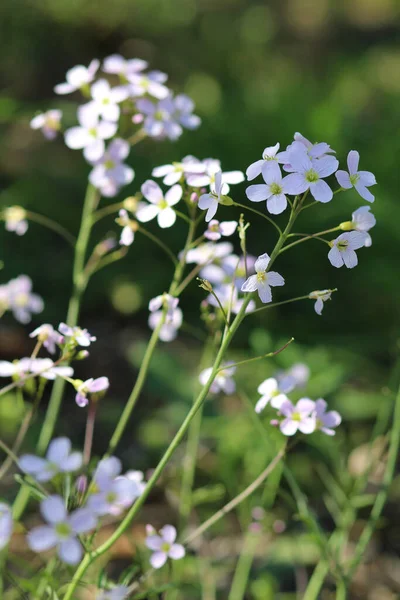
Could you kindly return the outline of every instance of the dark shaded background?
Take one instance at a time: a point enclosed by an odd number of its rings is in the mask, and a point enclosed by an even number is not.
[[[312,372],[309,395],[324,396],[345,415],[343,433],[338,436],[343,454],[339,462],[329,440],[330,452],[304,450],[304,460],[297,461],[307,493],[319,497],[319,483],[309,484],[314,461],[323,458],[335,472],[348,454],[369,439],[373,422],[381,411],[390,411],[391,397],[386,388],[394,361],[398,333],[399,273],[398,129],[400,121],[400,57],[399,38],[400,4],[395,0],[295,0],[263,2],[240,0],[57,0],[3,0],[0,9],[1,86],[0,105],[0,207],[18,204],[59,221],[73,233],[78,229],[88,170],[79,152],[67,150],[60,139],[50,144],[28,126],[34,112],[61,106],[67,125],[74,123],[76,103],[73,97],[56,97],[51,90],[71,66],[119,52],[127,57],[140,57],[169,74],[171,88],[192,95],[204,124],[197,132],[186,132],[177,143],[145,141],[132,151],[129,161],[136,173],[135,181],[121,194],[121,199],[136,192],[155,166],[180,159],[187,154],[220,158],[225,170],[244,169],[259,156],[265,146],[279,142],[286,147],[296,130],[314,140],[329,142],[343,165],[349,149],[360,151],[362,168],[377,174],[376,201],[371,208],[377,219],[372,247],[359,252],[360,265],[352,271],[330,267],[324,247],[316,242],[304,244],[299,252],[287,252],[279,261],[279,270],[288,281],[281,298],[329,287],[340,289],[319,318],[314,314],[311,302],[291,304],[253,318],[251,330],[239,332],[236,353],[240,358],[267,351],[293,335],[297,342],[277,359],[276,367],[291,366],[295,360],[307,360]],[[94,276],[84,300],[81,323],[99,337],[89,359],[75,368],[80,377],[108,375],[113,386],[98,421],[95,452],[102,453],[133,381],[147,335],[147,301],[167,288],[170,276],[163,255],[140,237],[124,260]],[[30,353],[32,346],[26,334],[41,322],[57,323],[64,318],[70,290],[72,255],[64,240],[33,223],[22,239],[1,230],[2,283],[22,272],[28,274],[47,305],[44,312],[25,330],[8,316],[1,321],[0,358],[10,359]],[[192,379],[181,374],[186,366],[194,375],[199,351],[197,342],[184,334],[174,345],[160,347],[132,428],[125,436],[120,453],[130,467],[149,468],[154,464],[190,404]],[[237,435],[235,400],[208,408],[204,433],[211,438],[217,462],[233,475],[250,464],[257,475],[251,432],[238,455],[229,440]],[[317,231],[350,219],[352,210],[366,203],[352,191],[313,211],[305,211],[300,231]],[[79,444],[85,424],[73,401],[73,392],[69,390],[58,432],[72,435]],[[12,440],[24,409],[9,396],[0,402],[0,434]],[[274,230],[255,220],[249,234],[248,250],[256,255],[270,249],[275,241]],[[181,303],[188,321],[199,326],[198,305],[204,293],[194,283]],[[259,364],[240,375],[244,386],[255,402],[253,381],[267,377],[276,368]],[[162,235],[175,251],[181,249],[185,226],[180,224]],[[399,535],[393,542],[387,529],[380,548],[389,554],[399,549]],[[97,226],[93,240],[118,229],[111,219]],[[41,419],[36,420],[26,445],[34,444]],[[234,199],[245,202],[244,185],[235,187]],[[221,478],[217,468],[203,473],[205,480]],[[228,474],[224,484],[231,497]],[[228,424],[221,418],[234,414]]]

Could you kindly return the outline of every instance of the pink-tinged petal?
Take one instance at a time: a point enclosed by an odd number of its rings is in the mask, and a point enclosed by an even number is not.
[[[293,413],[294,411],[295,413],[295,408],[290,400],[288,400],[281,404],[280,411],[285,417],[291,417]]]
[[[272,301],[272,294],[271,289],[267,282],[257,282],[257,288],[260,299],[263,303],[268,303]]]
[[[274,195],[270,197],[267,201],[267,208],[270,214],[281,214],[287,207],[287,200],[285,194],[280,194],[278,195]]]
[[[87,397],[86,395],[81,393],[82,392],[77,392],[75,399],[77,405],[82,408],[88,405],[89,402]]]
[[[101,391],[105,390],[109,388],[109,379],[106,377],[99,377],[101,378],[94,379],[91,385],[90,386],[90,392],[92,393]]]
[[[359,181],[354,186],[357,191],[362,198],[369,202],[374,202],[375,198],[373,194]]]
[[[271,396],[278,388],[278,383],[276,379],[271,377],[265,380],[259,385],[257,389],[258,393]]]
[[[310,184],[310,191],[314,198],[318,201],[322,203],[326,203],[332,200],[333,196],[333,192],[327,183],[321,179]]]
[[[298,142],[301,142],[307,149],[311,149],[313,145],[312,142],[305,137],[300,133],[299,132],[295,132],[294,136],[294,140]]]
[[[250,181],[254,179],[261,174],[263,166],[266,162],[263,160],[258,160],[250,165],[247,169],[246,172],[247,179]]]
[[[374,174],[370,172],[366,171],[360,171],[358,172],[359,178],[359,182],[366,187],[368,187],[377,184],[376,179]]]
[[[339,268],[343,266],[344,262],[342,257],[342,253],[338,250],[336,246],[335,246],[329,251],[328,256],[328,258],[333,267]]]
[[[143,223],[145,223],[153,219],[158,215],[160,211],[159,207],[152,204],[146,205],[143,204],[143,206],[139,207],[137,211],[136,212],[136,216],[139,221]]]
[[[60,543],[58,547],[58,555],[62,562],[73,565],[77,564],[81,559],[83,551],[80,542],[75,538],[71,538],[67,540]]]
[[[315,409],[315,402],[308,398],[303,398],[298,401],[296,405],[295,410],[301,413],[302,414],[311,414]]]
[[[268,266],[270,261],[270,257],[267,253],[263,253],[265,254],[260,255],[255,262],[254,268],[257,273],[260,272],[265,272]]]
[[[299,173],[292,173],[292,174],[285,176],[282,181],[283,188],[286,193],[292,195],[298,195],[304,193],[310,187],[308,183],[303,175]]]
[[[176,220],[176,215],[175,211],[171,208],[167,208],[162,210],[158,213],[157,219],[158,223],[158,225],[162,228],[168,228],[172,226],[175,222]]]
[[[182,197],[182,195],[183,191],[181,186],[179,185],[173,185],[170,190],[166,193],[165,199],[169,206],[173,206],[179,202]]]
[[[332,156],[325,156],[318,159],[313,160],[313,165],[315,169],[321,178],[327,177],[337,171],[339,164],[338,160]]]
[[[148,535],[145,540],[145,545],[151,550],[156,551],[160,550],[163,544],[163,541],[161,537],[155,534],[151,534],[153,535]]]
[[[46,498],[41,502],[40,506],[40,510],[43,517],[48,523],[52,524],[57,523],[66,519],[67,513],[65,505],[61,497],[57,495],[51,495]]]
[[[177,534],[177,532],[175,527],[171,525],[165,525],[160,531],[160,533],[164,541],[170,544],[174,544]]]
[[[317,314],[320,315],[322,314],[323,306],[324,304],[322,299],[320,298],[318,298],[315,303],[314,305],[314,309]]]
[[[75,534],[79,534],[87,532],[94,529],[97,524],[97,520],[95,516],[89,509],[85,508],[79,508],[72,513],[69,518],[68,521],[72,528]]]
[[[260,202],[266,200],[271,194],[270,190],[268,185],[262,184],[256,184],[249,186],[246,190],[246,194],[249,200],[256,202]]]
[[[53,528],[48,526],[41,526],[33,529],[28,533],[27,538],[28,545],[30,549],[36,552],[42,552],[48,550],[53,547],[57,544],[57,537],[55,532]]]
[[[150,562],[151,566],[155,569],[159,569],[160,568],[166,563],[167,559],[167,555],[165,552],[159,551],[155,551],[150,558]]]
[[[305,419],[298,423],[298,427],[301,432],[305,434],[310,434],[314,432],[316,428],[316,422],[314,418],[310,417]]]
[[[360,157],[358,152],[353,150],[349,152],[347,159],[347,163],[350,175],[356,174],[358,170],[359,160]]]
[[[69,149],[81,149],[85,147],[90,143],[91,139],[89,134],[88,134],[87,130],[81,127],[73,127],[65,131],[65,143]]]
[[[342,252],[342,254],[343,262],[347,268],[353,268],[358,265],[358,260],[356,252],[353,250],[349,248]]]
[[[280,429],[283,434],[287,436],[292,436],[297,432],[298,428],[298,422],[293,420],[289,418],[285,418],[280,424]]]
[[[154,204],[158,204],[159,202],[163,200],[164,196],[162,191],[159,185],[155,182],[151,180],[147,180],[141,187],[141,191],[144,197],[150,202]]]
[[[185,555],[185,550],[182,544],[173,544],[168,553],[168,555],[171,559],[176,560],[182,559]]]
[[[349,189],[353,186],[350,180],[350,178],[349,173],[343,170],[340,170],[336,172],[335,176],[340,186],[345,189]]]
[[[267,275],[267,279],[268,285],[273,286],[271,287],[282,286],[286,283],[284,279],[279,273],[271,271]]]
[[[321,432],[326,433],[324,434],[331,436],[333,436],[337,433],[332,429],[330,429],[325,427],[321,427],[320,430]]]
[[[245,281],[241,287],[241,291],[244,292],[253,292],[257,290],[257,275],[252,275]]]

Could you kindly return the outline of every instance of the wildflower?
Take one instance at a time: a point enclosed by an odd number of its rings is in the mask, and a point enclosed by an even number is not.
[[[203,210],[207,209],[205,220],[208,222],[213,218],[217,211],[219,203],[222,203],[224,198],[222,193],[223,187],[222,179],[222,175],[221,171],[218,171],[215,176],[215,185],[214,189],[210,188],[210,192],[200,196],[198,204],[199,208]]]
[[[69,377],[73,375],[73,369],[68,366],[55,366],[55,363],[49,358],[39,358],[33,359],[29,357],[26,357],[13,362],[4,361],[0,361],[0,377],[12,377],[18,379],[30,374],[42,377],[49,380],[54,380],[57,376],[64,377]]]
[[[171,316],[178,305],[179,299],[170,295],[170,294],[165,293],[150,300],[148,307],[150,312],[155,312],[159,310],[164,307],[167,309],[167,315]]]
[[[177,333],[183,322],[183,314],[178,305],[179,300],[165,293],[163,296],[159,296],[151,300],[149,304],[150,315],[148,321],[149,327],[153,330],[157,328],[162,319],[164,322],[159,332],[159,337],[161,341],[168,342],[176,338]],[[164,306],[167,310],[166,314],[164,314],[164,310],[159,309]]]
[[[21,470],[30,475],[40,482],[48,482],[60,473],[71,473],[79,470],[82,465],[82,454],[79,452],[71,452],[71,441],[65,437],[61,437],[52,440],[49,445],[45,458],[40,457],[30,454],[22,455],[19,460],[19,466]]]
[[[189,174],[187,177],[187,184],[192,187],[216,186],[216,181],[217,175],[221,170],[221,164],[219,160],[210,158],[206,158],[202,162],[204,169],[203,173],[199,173]],[[222,182],[221,187],[221,193],[224,195],[228,194],[230,189],[228,184],[237,184],[244,181],[244,175],[241,171],[237,171],[221,172],[221,178]]]
[[[171,91],[163,84],[167,78],[166,74],[161,74],[161,77],[159,71],[151,71],[146,74],[140,73],[128,73],[126,77],[129,83],[129,91],[132,97],[140,97],[146,95],[151,96],[161,101],[167,98]],[[137,104],[138,109],[142,112],[142,110]]]
[[[201,123],[201,119],[197,115],[193,114],[193,112],[195,105],[191,98],[184,94],[178,94],[174,99],[175,112],[174,115],[175,119],[185,128],[191,130],[197,129]]]
[[[209,242],[207,242],[189,250],[186,255],[186,264],[194,263],[199,265],[224,258],[231,254],[233,247],[230,242],[223,242],[216,244]]]
[[[36,314],[42,312],[44,305],[42,298],[36,294],[32,294],[32,281],[27,275],[21,275],[16,278],[8,282],[6,289],[8,306],[8,310],[12,311],[15,318],[23,324],[29,323],[31,320],[31,314]]]
[[[89,496],[87,503],[88,508],[98,515],[112,514],[117,515],[132,504],[136,498],[140,496],[142,491],[140,486],[136,481],[120,475],[122,469],[121,462],[115,457],[110,457],[100,461],[94,474],[93,479],[95,486],[95,492]]]
[[[276,272],[266,272],[270,261],[270,257],[266,252],[263,255],[259,256],[254,265],[256,271],[256,275],[251,275],[244,283],[241,288],[241,291],[246,292],[251,292],[258,291],[259,297],[263,303],[268,303],[272,301],[272,296],[271,287],[279,286],[283,286],[285,282],[283,277]]]
[[[222,284],[215,290],[215,294],[219,299],[220,305],[212,293],[207,298],[208,303],[219,309],[221,304],[226,313],[229,309],[233,314],[237,314],[240,310],[243,304],[244,300],[243,298],[238,298],[238,290],[230,284]],[[248,304],[245,312],[248,313],[252,312],[256,307],[255,303],[252,299]]]
[[[30,122],[30,127],[35,130],[40,129],[46,139],[51,140],[55,139],[57,135],[61,128],[62,111],[57,109],[53,109],[45,112],[37,114]]]
[[[352,213],[352,226],[354,230],[363,233],[364,237],[364,246],[369,248],[372,244],[372,240],[370,235],[368,232],[371,228],[375,226],[376,220],[373,214],[369,212],[371,207],[366,206],[365,207],[361,207]]]
[[[133,243],[136,229],[137,231],[137,226],[136,222],[131,220],[128,215],[128,212],[124,209],[119,210],[119,219],[116,220],[118,224],[123,227],[121,234],[119,244],[125,246],[129,246]]]
[[[119,75],[125,79],[127,79],[128,75],[137,73],[147,68],[148,64],[147,62],[141,59],[126,59],[118,54],[114,54],[105,58],[103,62],[103,71],[107,73]]]
[[[62,95],[71,93],[79,89],[85,90],[89,84],[93,81],[100,64],[98,60],[96,58],[90,62],[88,69],[82,65],[77,65],[66,72],[66,82],[56,85],[54,89],[55,93]]]
[[[253,256],[249,254],[246,255],[246,262],[244,256],[239,257],[233,254],[232,254],[222,260],[221,263],[222,268],[227,275],[234,280],[235,286],[240,290],[247,277],[246,272],[250,272],[254,270],[254,266],[257,259]]]
[[[288,400],[286,393],[292,390],[286,390],[284,393],[276,378],[271,377],[265,380],[258,386],[257,390],[261,397],[256,404],[255,408],[255,412],[258,413],[262,412],[266,406],[270,403],[273,408],[280,409],[281,405]]]
[[[92,184],[100,190],[102,196],[111,197],[117,195],[121,187],[132,182],[134,175],[134,170],[123,163],[129,154],[130,146],[125,140],[118,138],[112,140],[107,149],[101,157],[95,161],[91,161],[95,165],[88,178]]]
[[[376,178],[371,172],[365,171],[358,171],[359,159],[360,157],[357,151],[352,150],[349,153],[347,158],[348,172],[341,170],[337,171],[336,178],[340,186],[345,189],[355,188],[361,197],[369,202],[374,202],[375,197],[367,188],[376,184]]]
[[[120,109],[119,104],[129,97],[129,90],[124,86],[117,86],[112,88],[107,80],[103,79],[100,79],[91,86],[91,94],[92,100],[88,105],[99,116],[108,121],[118,121],[120,116]]]
[[[305,434],[309,434],[315,431],[316,425],[316,421],[313,415],[315,408],[315,402],[307,398],[303,398],[298,401],[296,405],[294,405],[288,400],[281,404],[279,411],[284,417],[280,424],[280,429],[283,434],[287,436],[293,436],[298,430]]]
[[[82,547],[78,539],[79,535],[87,532],[95,528],[97,521],[95,516],[91,511],[86,508],[81,508],[74,511],[68,515],[63,499],[57,495],[51,495],[43,500],[40,505],[41,513],[44,519],[48,524],[43,526],[36,527],[30,531],[27,537],[27,541],[30,548],[36,552],[42,552],[54,547],[57,547],[57,553],[61,561],[73,565],[78,563],[82,556]]]
[[[90,162],[99,160],[103,155],[105,151],[105,140],[114,136],[117,130],[117,123],[101,120],[90,104],[79,106],[77,114],[79,125],[66,130],[65,135],[65,142],[67,146],[72,149],[83,149],[84,158]]]
[[[151,180],[147,180],[141,187],[142,194],[150,203],[139,207],[136,213],[138,220],[142,222],[148,222],[157,216],[158,225],[162,228],[167,228],[172,226],[176,220],[176,214],[172,207],[179,202],[182,196],[182,189],[180,185],[174,185],[166,192],[165,196],[157,183]]]
[[[62,336],[55,330],[52,325],[48,324],[43,324],[30,333],[29,337],[33,338],[37,337],[38,341],[42,342],[43,346],[51,353],[54,354],[56,350],[56,345],[61,344],[63,340]]]
[[[147,98],[139,99],[136,103],[137,108],[143,117],[143,130],[151,137],[159,139],[163,139],[167,138],[174,141],[180,137],[183,131],[181,125],[177,123],[174,117],[175,107],[171,98],[165,98],[158,102],[154,102]]]
[[[144,480],[144,474],[142,471],[136,470],[130,470],[125,473],[125,477],[131,481],[135,482],[136,483],[139,495],[141,495],[143,492],[146,486],[146,482]]]
[[[13,528],[13,524],[12,513],[10,508],[5,502],[0,502],[0,551],[6,547],[11,537]]]
[[[285,193],[289,193],[286,182],[288,176],[283,179],[279,165],[275,162],[271,162],[268,169],[262,172],[265,184],[250,185],[246,190],[246,194],[249,199],[254,202],[260,202],[267,199],[267,210],[272,214],[280,214],[287,208],[287,201]]]
[[[310,299],[316,300],[316,301],[314,305],[315,312],[319,315],[321,315],[323,310],[324,302],[330,299],[331,299],[331,297],[332,291],[328,289],[324,290],[317,290],[310,293],[309,296]]]
[[[5,222],[5,227],[7,231],[14,232],[20,236],[24,235],[28,229],[28,222],[26,218],[26,212],[24,208],[20,206],[12,206],[4,209],[2,215]]]
[[[355,250],[356,250],[364,246],[365,240],[363,233],[356,231],[351,231],[339,235],[336,239],[330,242],[331,249],[328,254],[328,258],[332,265],[338,268],[342,267],[344,265],[349,268],[354,268],[358,263],[358,259]]]
[[[77,380],[78,382],[76,385],[77,393],[75,399],[78,406],[82,407],[86,406],[89,402],[87,396],[89,394],[96,394],[99,392],[107,390],[109,387],[109,381],[107,377],[102,377],[95,379],[91,378],[83,382]]]
[[[236,385],[233,376],[237,368],[229,365],[233,364],[228,362],[224,364],[222,369],[216,374],[209,388],[210,393],[215,394],[222,392],[229,395],[234,393],[236,389]],[[200,373],[199,377],[199,381],[202,385],[206,385],[210,378],[213,368],[207,368]]]
[[[119,585],[114,587],[109,590],[101,590],[96,596],[96,600],[125,600],[128,596],[130,592],[129,587],[123,585]]]
[[[261,174],[266,175],[271,166],[279,162],[283,162],[280,158],[280,153],[278,153],[280,146],[279,142],[274,146],[265,148],[263,152],[262,159],[257,161],[253,163],[247,168],[246,173],[247,179],[250,181],[254,179]]]
[[[307,383],[310,376],[310,370],[306,364],[302,363],[295,363],[291,368],[286,371],[280,372],[275,376],[278,382],[280,391],[287,394],[295,389],[295,388],[304,387]]]
[[[299,149],[294,149],[288,153],[290,164],[294,172],[284,178],[286,193],[293,195],[302,194],[309,189],[315,200],[324,203],[331,201],[334,193],[323,179],[336,171],[339,163],[333,156],[326,156],[316,159],[311,159],[305,150]]]
[[[150,561],[151,566],[156,569],[161,568],[166,562],[168,558],[175,560],[179,560],[185,556],[185,548],[180,544],[175,543],[177,533],[175,528],[171,525],[166,525],[159,531],[159,536],[151,525],[147,525],[146,528],[147,535],[145,543],[148,548],[153,551]]]
[[[181,179],[194,174],[202,174],[205,170],[204,164],[196,158],[192,156],[187,156],[182,159],[182,162],[176,162],[172,164],[162,165],[153,169],[152,176],[157,177],[163,177],[163,184],[170,186],[179,182]]]
[[[89,333],[87,329],[83,329],[77,326],[73,327],[70,327],[64,323],[61,322],[58,328],[61,333],[68,338],[68,344],[78,345],[84,347],[88,347],[92,342],[96,341],[97,338]]]
[[[208,223],[208,227],[204,234],[207,239],[213,241],[218,241],[222,236],[227,237],[231,236],[237,230],[238,222],[234,221],[230,221],[220,222],[217,220],[213,219]]]
[[[314,415],[316,419],[316,430],[320,430],[324,433],[331,436],[335,435],[334,427],[335,428],[340,425],[342,420],[340,414],[336,411],[326,411],[327,407],[327,402],[323,399],[318,399],[315,403],[315,408]]]
[[[301,143],[305,147],[310,158],[314,159],[318,159],[323,157],[328,154],[335,153],[326,142],[317,143],[313,143],[302,135],[300,132],[296,132],[294,136],[295,143]]]

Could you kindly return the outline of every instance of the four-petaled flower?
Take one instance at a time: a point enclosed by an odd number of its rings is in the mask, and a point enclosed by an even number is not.
[[[42,377],[49,380],[54,380],[57,376],[62,377],[70,377],[73,375],[73,371],[72,367],[66,366],[55,366],[55,363],[49,358],[38,358],[34,359],[29,357],[25,357],[17,361],[12,362],[4,361],[0,361],[0,377],[12,377],[17,379],[22,378],[28,374],[31,374]]]
[[[119,138],[115,138],[110,144],[102,156],[95,161],[91,161],[94,167],[89,176],[90,183],[100,190],[102,196],[111,197],[117,195],[121,187],[132,182],[134,175],[134,170],[122,162],[128,157],[130,149],[128,142]]]
[[[198,205],[200,209],[205,210],[207,209],[205,220],[208,222],[214,217],[217,211],[219,203],[221,202],[223,194],[222,172],[218,171],[215,175],[215,181],[214,186],[210,186],[210,192],[201,195],[199,199]]]
[[[347,189],[354,187],[362,198],[370,202],[374,202],[374,196],[367,188],[376,184],[376,178],[371,172],[365,171],[358,171],[359,159],[360,157],[357,151],[352,150],[349,153],[347,158],[348,172],[341,170],[337,171],[336,176],[338,183],[342,188]]]
[[[223,236],[228,237],[232,235],[236,230],[238,225],[238,221],[231,221],[219,222],[218,220],[212,219],[208,224],[208,228],[204,233],[204,237],[212,241],[217,241]]]
[[[215,394],[222,392],[229,395],[234,393],[236,389],[236,385],[233,376],[236,370],[236,366],[231,366],[230,362],[222,364],[223,368],[217,372],[210,386],[209,391],[210,393]],[[206,385],[208,382],[212,373],[213,368],[207,368],[200,373],[199,377],[199,381],[202,385]]]
[[[116,221],[123,228],[121,232],[119,243],[124,246],[129,246],[133,243],[137,226],[136,222],[131,220],[128,215],[128,212],[124,209],[120,209],[119,213],[119,217]]]
[[[65,135],[65,144],[71,149],[83,149],[83,153],[86,160],[90,162],[99,160],[105,152],[105,140],[114,136],[117,130],[117,123],[103,120],[99,120],[99,116],[89,103],[78,108],[77,116],[79,125],[66,130]]]
[[[247,292],[251,292],[258,291],[259,297],[263,303],[268,303],[272,301],[272,296],[271,287],[279,286],[283,286],[285,283],[284,279],[281,275],[274,271],[266,272],[270,261],[270,257],[267,253],[260,255],[256,261],[254,266],[256,274],[250,276],[243,284],[240,291]]]
[[[129,92],[126,86],[117,86],[112,88],[107,80],[103,79],[100,79],[91,86],[91,95],[93,100],[89,104],[90,108],[104,119],[107,121],[118,121],[120,114],[120,109],[119,104],[129,97]]]
[[[66,76],[66,82],[56,85],[54,91],[58,94],[62,95],[71,93],[79,89],[84,89],[93,81],[100,64],[99,60],[95,59],[91,61],[88,68],[80,64],[67,71]]]
[[[77,326],[73,327],[70,327],[64,323],[60,323],[58,328],[61,333],[68,338],[68,343],[70,343],[84,347],[88,347],[92,342],[96,341],[97,338],[89,333],[87,329],[83,329]]]
[[[316,421],[316,430],[320,430],[324,433],[331,436],[335,435],[334,427],[335,428],[340,425],[342,420],[340,414],[336,411],[327,411],[327,402],[323,399],[318,399],[315,403],[315,409],[314,414]]]
[[[333,193],[330,187],[323,179],[334,173],[338,167],[338,160],[332,156],[325,156],[315,159],[310,158],[305,148],[296,148],[288,152],[288,156],[293,172],[284,178],[286,194],[295,195],[301,194],[309,190],[316,201],[326,203],[332,200]]]
[[[103,62],[103,71],[107,73],[119,75],[125,79],[131,74],[135,74],[142,71],[147,68],[148,64],[147,62],[141,59],[126,59],[118,54],[114,54],[105,58]]]
[[[71,473],[79,470],[82,465],[82,456],[81,452],[71,452],[71,442],[67,437],[62,437],[51,440],[45,458],[30,454],[22,455],[19,460],[19,466],[21,470],[30,475],[39,482],[48,482],[60,473]]]
[[[10,508],[5,502],[0,502],[0,552],[7,545],[11,537],[13,528],[13,524],[12,513]]]
[[[272,377],[265,380],[258,386],[257,390],[261,397],[256,404],[255,408],[255,412],[258,413],[262,412],[266,406],[270,403],[273,408],[279,409],[284,402],[289,400],[286,395],[293,387],[289,389],[287,388],[283,391],[282,387],[279,382],[274,378]]]
[[[32,293],[32,281],[27,275],[21,275],[6,284],[5,292],[7,303],[7,308],[12,311],[15,318],[22,323],[26,324],[30,322],[32,313],[36,314],[42,312],[44,305],[42,298],[36,294]]]
[[[83,407],[87,405],[89,401],[87,397],[88,394],[96,394],[103,391],[107,390],[109,387],[109,381],[107,377],[101,377],[95,379],[91,378],[83,382],[77,383],[76,387],[77,393],[75,399],[78,406]]]
[[[265,178],[265,175],[271,167],[273,165],[279,162],[284,162],[280,155],[283,153],[278,153],[280,146],[279,142],[274,146],[268,147],[264,149],[263,154],[261,159],[251,164],[246,171],[246,175],[249,182],[254,179],[262,173]]]
[[[168,97],[156,102],[152,102],[149,98],[137,99],[136,106],[141,115],[142,114],[144,119],[143,128],[146,133],[151,137],[158,139],[163,139],[168,138],[174,141],[179,138],[183,131],[181,125],[177,123],[174,116],[175,108],[172,98]]]
[[[370,235],[368,232],[371,228],[375,226],[376,222],[375,216],[370,212],[370,206],[365,206],[359,208],[352,213],[352,224],[355,231],[361,232],[364,236],[364,246],[369,248],[372,244],[372,240]]]
[[[157,535],[156,530],[151,525],[147,525],[146,528],[147,535],[145,543],[148,548],[153,551],[150,560],[151,566],[155,569],[161,568],[166,562],[168,558],[175,560],[179,560],[185,556],[185,548],[180,544],[175,543],[177,533],[175,528],[171,525],[165,525],[159,532],[160,535]]]
[[[333,266],[339,268],[344,265],[349,268],[354,268],[358,263],[358,259],[355,250],[362,248],[365,242],[365,237],[363,233],[356,231],[351,231],[342,234],[330,242],[331,249],[328,254],[328,258]]]
[[[141,187],[142,194],[151,204],[140,203],[136,213],[137,219],[142,222],[147,222],[157,217],[158,225],[162,228],[167,228],[172,226],[176,220],[176,214],[172,207],[179,202],[182,196],[182,188],[178,184],[171,187],[164,195],[161,189],[157,183],[151,180],[147,180]]]
[[[100,516],[107,514],[117,515],[130,506],[142,493],[142,488],[138,482],[131,478],[120,475],[122,468],[120,460],[113,456],[100,461],[93,476],[94,486],[95,492],[89,495],[87,504],[88,508],[96,514]]]
[[[328,289],[323,290],[317,290],[313,291],[309,294],[309,298],[316,301],[314,305],[315,312],[319,315],[321,315],[323,310],[324,302],[331,299],[332,291]]]
[[[54,140],[61,127],[62,111],[57,109],[53,109],[45,112],[37,114],[30,122],[30,127],[36,130],[40,129],[42,132],[44,137],[49,140]]]
[[[280,429],[283,434],[287,436],[292,436],[298,431],[307,434],[314,433],[316,426],[316,420],[313,414],[315,407],[315,402],[307,398],[303,398],[298,401],[296,405],[294,405],[288,400],[282,403],[279,409],[279,411],[284,417],[280,424]]]
[[[50,549],[56,546],[58,555],[61,561],[75,566],[80,560],[83,552],[82,547],[78,539],[78,535],[88,532],[96,527],[97,520],[92,511],[86,508],[80,508],[68,515],[64,501],[59,495],[51,495],[42,501],[40,507],[41,513],[44,519],[48,524],[44,526],[40,526],[35,528],[30,531],[27,537],[27,541],[30,548],[36,552],[42,552]]]
[[[43,324],[31,332],[29,337],[33,338],[37,337],[38,341],[42,342],[43,346],[51,353],[54,354],[56,350],[56,346],[63,342],[63,338],[60,333],[55,330],[51,324]]]
[[[183,322],[183,315],[182,310],[178,307],[179,299],[167,294],[163,294],[152,299],[149,303],[149,309],[150,313],[148,321],[149,326],[153,331],[163,319],[163,323],[159,332],[160,341],[169,342],[176,338],[177,333]]]
[[[266,200],[267,210],[272,214],[280,214],[286,209],[287,205],[286,193],[290,193],[286,183],[288,176],[282,179],[282,176],[280,168],[277,162],[271,162],[268,169],[262,171],[262,175],[266,184],[258,184],[249,186],[246,190],[246,194],[249,199],[254,202],[260,202]]]

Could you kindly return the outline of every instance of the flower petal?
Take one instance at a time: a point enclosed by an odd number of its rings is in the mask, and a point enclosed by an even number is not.
[[[321,179],[310,184],[310,191],[314,198],[318,201],[322,203],[326,203],[332,200],[333,196],[333,192],[327,183]]]
[[[346,249],[346,250],[342,252],[342,256],[343,260],[344,263],[347,268],[353,268],[358,265],[358,260],[357,255],[355,251],[349,248]]]
[[[58,523],[66,519],[67,513],[65,505],[61,497],[57,495],[51,495],[46,498],[41,502],[40,507],[40,511],[43,517],[47,522],[51,524]]]
[[[33,551],[38,552],[42,552],[47,550],[53,547],[57,544],[57,536],[53,528],[48,526],[41,526],[33,529],[28,533],[27,537],[27,541],[29,546]]]
[[[168,556],[174,560],[178,560],[184,557],[185,555],[185,550],[182,544],[173,544],[168,553]]]
[[[332,266],[339,268],[343,266],[344,262],[342,257],[342,253],[338,250],[336,246],[335,246],[329,251],[328,256],[328,258]]]
[[[253,292],[257,290],[257,275],[252,275],[245,281],[241,287],[241,291],[244,292]]]
[[[150,558],[150,562],[151,566],[155,569],[159,569],[160,568],[166,563],[167,559],[167,555],[165,552],[159,551],[155,551]]]
[[[136,210],[136,216],[139,221],[143,223],[147,222],[155,218],[159,214],[160,210],[158,206],[152,204],[146,205],[144,203]]]
[[[350,175],[356,174],[358,170],[359,160],[360,157],[358,152],[353,150],[351,150],[348,155],[347,159],[347,163]]]
[[[183,191],[181,186],[179,185],[173,185],[170,189],[166,194],[165,199],[169,206],[172,206],[178,203],[182,197],[182,195]]]
[[[283,434],[287,436],[291,436],[295,434],[297,432],[298,428],[298,422],[293,420],[289,418],[285,418],[280,424],[280,429]]]
[[[79,541],[75,538],[71,538],[61,542],[58,547],[58,555],[62,562],[73,565],[77,564],[80,560],[82,555],[82,547]]]
[[[67,458],[70,452],[71,448],[71,442],[68,438],[64,437],[60,437],[55,439],[50,442],[46,456],[46,459],[59,465]]]
[[[299,173],[292,173],[292,174],[285,176],[282,181],[282,185],[284,186],[284,191],[288,194],[293,195],[297,195],[305,192],[309,188],[309,184],[303,175]]]
[[[268,303],[272,301],[272,294],[271,289],[267,282],[266,281],[264,282],[257,282],[257,287],[258,293],[260,298],[263,303]]]
[[[336,178],[340,186],[345,189],[349,189],[353,186],[350,180],[350,178],[349,173],[343,170],[338,170],[335,175]]]
[[[176,219],[176,215],[175,211],[171,208],[165,208],[167,209],[160,210],[157,217],[158,225],[162,228],[166,228],[170,227],[175,223]]]
[[[256,184],[249,186],[246,190],[246,194],[249,200],[253,202],[258,202],[266,200],[271,194],[270,190],[268,186],[264,184]]]
[[[263,253],[265,254],[260,255],[257,259],[254,266],[255,270],[257,273],[261,272],[265,272],[268,266],[270,261],[270,257],[267,253]]]
[[[265,162],[264,160],[258,160],[250,165],[247,169],[246,172],[247,179],[250,181],[254,179],[261,174],[262,168]]]
[[[270,214],[281,214],[286,209],[287,205],[287,200],[285,194],[281,194],[277,195],[272,195],[267,201],[267,208]]]
[[[362,181],[358,181],[354,186],[357,191],[362,198],[369,202],[374,202],[375,198],[373,194],[360,182]]]
[[[267,275],[267,279],[268,285],[273,286],[271,287],[282,286],[286,283],[284,279],[279,273],[270,271]]]
[[[174,544],[177,534],[177,532],[175,527],[171,525],[165,525],[160,531],[161,534],[164,541],[170,544]]]

